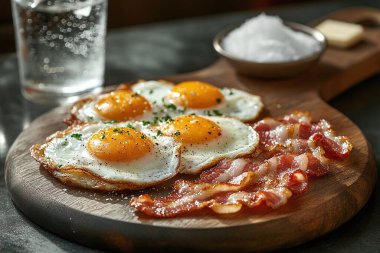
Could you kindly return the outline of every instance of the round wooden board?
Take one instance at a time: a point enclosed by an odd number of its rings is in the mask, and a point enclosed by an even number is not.
[[[46,173],[30,155],[29,148],[36,143],[42,143],[49,134],[66,128],[62,121],[67,115],[68,107],[60,107],[38,118],[16,139],[6,159],[6,181],[9,192],[16,206],[33,221],[50,231],[71,240],[93,247],[125,251],[154,247],[168,247],[192,249],[233,251],[264,251],[292,246],[312,239],[334,229],[352,217],[368,200],[376,181],[376,171],[374,158],[367,142],[360,129],[344,116],[328,105],[320,98],[319,91],[324,99],[332,97],[359,81],[377,72],[379,69],[368,69],[364,74],[361,66],[373,60],[373,51],[360,56],[345,55],[356,60],[353,64],[345,64],[344,68],[337,68],[341,62],[334,62],[336,55],[340,53],[329,48],[321,63],[308,73],[294,79],[283,81],[271,81],[257,80],[237,75],[223,60],[205,70],[166,79],[174,81],[193,79],[208,81],[216,85],[233,87],[248,91],[262,96],[266,107],[265,115],[278,116],[296,110],[310,111],[315,119],[324,118],[331,122],[339,135],[349,136],[354,148],[349,158],[334,165],[330,174],[322,178],[311,181],[309,190],[303,196],[291,198],[288,204],[276,210],[260,212],[248,211],[229,216],[217,216],[204,212],[184,217],[168,219],[152,219],[138,215],[128,204],[133,192],[115,193],[105,194],[66,187]],[[352,75],[351,71],[356,71],[356,75]]]

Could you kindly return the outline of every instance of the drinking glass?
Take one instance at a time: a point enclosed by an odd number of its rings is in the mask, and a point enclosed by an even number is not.
[[[105,55],[105,44],[107,9],[108,0],[12,0],[12,7],[17,47],[22,94],[29,100],[42,103],[63,103],[82,94],[99,90],[103,83],[104,79]]]

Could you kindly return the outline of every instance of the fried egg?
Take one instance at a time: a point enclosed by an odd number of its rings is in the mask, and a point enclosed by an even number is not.
[[[256,96],[240,90],[229,88],[218,88],[208,83],[196,81],[189,81],[180,83],[176,85],[163,81],[143,81],[134,85],[105,94],[96,99],[89,99],[80,101],[73,106],[72,115],[81,122],[115,121],[137,120],[152,121],[159,121],[163,118],[194,114],[208,116],[222,116],[232,117],[242,121],[250,121],[256,119],[264,107],[259,96]]]
[[[248,93],[243,91],[231,88],[218,88],[208,83],[197,81],[190,81],[182,82],[176,85],[163,84],[159,82],[154,82],[136,84],[134,90],[145,97],[154,104],[160,108],[160,114],[168,115],[172,117],[183,115],[188,115],[192,114],[208,116],[222,116],[232,117],[242,121],[251,121],[258,117],[263,108],[263,104],[260,97]]]
[[[120,122],[132,120],[139,120],[150,119],[152,118],[153,108],[149,101],[145,98],[132,90],[126,89],[120,89],[112,92],[100,95],[97,99],[92,98],[81,101],[74,106],[74,113],[77,119],[83,122],[117,121]]]
[[[161,133],[172,137],[182,144],[180,167],[180,172],[186,174],[195,174],[200,172],[204,169],[211,167],[223,159],[230,158],[234,158],[251,153],[258,146],[259,137],[255,130],[251,127],[233,118],[200,116],[192,115],[177,116],[173,121],[167,123],[161,124],[160,129]]]
[[[47,144],[32,146],[32,155],[47,168],[54,176],[67,183],[86,188],[105,190],[139,189],[159,183],[177,174],[179,166],[181,144],[170,137],[162,135],[157,136],[156,132],[138,122],[124,122],[126,123],[107,124],[103,123],[82,125],[70,128],[63,132],[59,132],[48,139]]]

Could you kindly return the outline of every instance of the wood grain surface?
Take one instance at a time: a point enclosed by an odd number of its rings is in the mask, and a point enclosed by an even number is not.
[[[13,145],[6,160],[6,181],[9,192],[16,206],[33,221],[52,232],[69,239],[89,246],[124,251],[154,247],[161,247],[230,251],[234,250],[251,251],[264,251],[293,246],[312,239],[334,229],[349,219],[359,211],[369,198],[376,180],[376,170],[374,158],[367,141],[358,127],[342,114],[331,107],[325,102],[362,80],[380,71],[380,30],[366,27],[364,41],[348,50],[328,48],[318,65],[310,71],[292,79],[271,81],[265,80],[256,80],[236,74],[226,62],[220,61],[201,71],[165,78],[175,82],[189,79],[207,81],[218,86],[232,87],[261,95],[266,107],[265,115],[279,116],[294,110],[303,110],[310,111],[315,119],[325,118],[330,121],[339,134],[348,136],[353,144],[354,148],[349,158],[334,165],[330,174],[322,178],[311,181],[309,190],[304,195],[291,198],[287,205],[272,211],[245,212],[227,216],[216,216],[206,211],[185,217],[168,219],[153,219],[137,215],[128,204],[131,196],[142,193],[128,192],[107,194],[76,189],[67,187],[51,177],[30,157],[29,148],[36,143],[42,143],[47,135],[66,128],[62,121],[67,115],[68,107],[59,107],[35,120],[30,127],[22,132]],[[331,14],[332,18],[354,22],[363,22],[363,20],[380,21],[380,11],[369,9],[349,9]]]

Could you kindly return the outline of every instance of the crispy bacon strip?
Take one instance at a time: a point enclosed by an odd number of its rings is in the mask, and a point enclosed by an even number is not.
[[[259,148],[252,155],[248,157],[222,161],[216,166],[202,173],[197,181],[177,180],[174,184],[174,189],[169,195],[159,198],[154,198],[146,194],[131,199],[131,205],[144,214],[158,218],[165,218],[183,215],[205,208],[209,208],[216,213],[222,214],[238,212],[244,206],[251,208],[264,204],[272,208],[277,208],[287,203],[288,199],[295,194],[301,194],[307,190],[309,178],[320,177],[328,173],[329,169],[329,159],[341,159],[346,157],[353,148],[346,137],[336,136],[327,121],[312,122],[309,113],[297,113],[287,115],[280,119],[265,118],[252,126],[259,132],[260,138]]]

